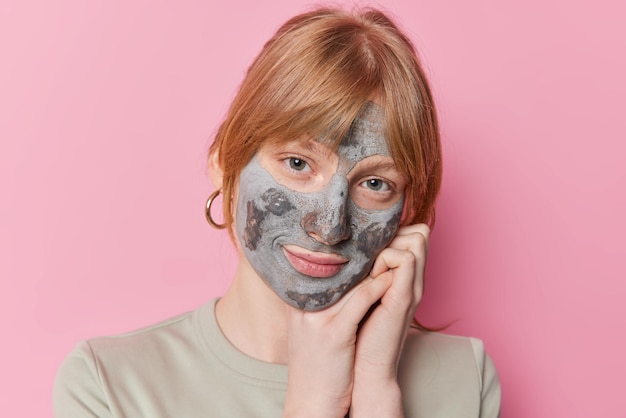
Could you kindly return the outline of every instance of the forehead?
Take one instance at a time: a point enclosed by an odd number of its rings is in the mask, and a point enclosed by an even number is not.
[[[297,144],[313,154],[324,154],[328,156],[336,154],[341,158],[355,163],[374,155],[379,155],[385,157],[392,157],[386,137],[386,126],[383,107],[371,101],[367,101],[362,106],[349,128],[340,141],[335,141],[328,131],[324,134],[320,134],[316,139],[306,134],[296,139],[284,136],[268,141],[261,145],[260,150],[269,149],[279,150],[287,144]]]
[[[358,161],[373,155],[378,155],[390,157],[390,153],[385,134],[385,121],[383,109],[375,103],[368,101],[362,108],[347,134],[343,137],[338,147],[337,152],[340,156],[352,161]]]

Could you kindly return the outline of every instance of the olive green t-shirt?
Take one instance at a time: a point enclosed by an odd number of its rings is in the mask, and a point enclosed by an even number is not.
[[[281,416],[287,384],[287,366],[259,361],[240,352],[225,338],[218,326],[214,313],[216,299],[212,300],[194,311],[137,331],[117,336],[96,338],[79,343],[61,365],[56,378],[54,390],[54,414],[55,418],[84,417],[138,417],[161,418],[261,417],[276,418]],[[399,371],[406,418],[427,418],[498,417],[500,408],[500,387],[494,365],[486,355],[479,340],[411,330],[407,338]]]

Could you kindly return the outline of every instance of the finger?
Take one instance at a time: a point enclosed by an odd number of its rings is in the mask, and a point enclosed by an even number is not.
[[[425,264],[427,249],[427,238],[419,232],[411,232],[411,233],[395,237],[393,241],[389,245],[386,249],[393,249],[401,251],[409,251],[414,255],[416,262],[416,266],[420,267]],[[383,271],[380,262],[376,262],[372,270],[372,276],[375,277]],[[380,258],[380,254],[377,258]]]
[[[421,297],[421,282],[423,282],[423,278],[427,256],[428,244],[428,236],[429,230],[426,225],[417,225],[403,230],[403,235],[396,236],[389,246],[391,248],[400,250],[409,251],[414,255],[416,260],[414,273],[416,283],[414,283],[420,287],[415,289],[420,291],[420,292],[416,292],[416,297]],[[380,270],[375,270],[373,275],[378,274]],[[382,268],[378,266],[377,268]]]
[[[424,263],[427,255],[427,249],[428,243],[426,238],[421,233],[412,233],[412,234],[395,237],[393,241],[387,246],[390,248],[405,251],[410,251],[420,263]]]
[[[385,296],[390,303],[398,303],[404,305],[408,304],[415,305],[421,300],[423,293],[424,272],[425,264],[425,249],[423,243],[419,244],[420,240],[410,239],[408,243],[400,246],[408,249],[387,248],[380,253],[375,262],[371,272],[372,277],[377,278],[385,274],[393,274],[393,280],[392,286]]]
[[[416,272],[417,266],[417,260],[415,254],[411,251],[402,249],[390,248],[386,248],[379,255],[375,261],[371,273],[373,278],[383,277],[388,271],[393,278],[392,288],[401,294],[409,295],[412,291],[415,280],[418,279]]]
[[[401,228],[398,232],[396,236],[388,246],[394,248],[405,249],[412,250],[419,258],[422,246],[424,249],[424,253],[426,253],[428,249],[428,243],[430,234],[430,230],[426,224],[419,224]],[[412,242],[418,245],[411,245]]]
[[[347,294],[343,299],[344,300],[340,308],[339,316],[348,323],[356,327],[367,313],[371,306],[381,299],[389,289],[392,283],[392,279],[390,275],[374,279],[370,276],[362,281],[361,284]]]
[[[419,233],[423,235],[428,240],[431,231],[429,226],[425,224],[421,223],[422,224],[415,224],[404,226],[398,229],[396,236],[407,235],[414,233]]]

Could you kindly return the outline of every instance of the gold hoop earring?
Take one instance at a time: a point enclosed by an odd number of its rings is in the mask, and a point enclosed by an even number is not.
[[[221,189],[217,189],[219,190],[214,191],[208,198],[206,202],[205,212],[205,216],[208,223],[213,227],[217,229],[222,229],[226,228],[226,224],[219,224],[215,222],[212,218],[211,214],[211,210],[212,204],[215,198],[221,193]]]

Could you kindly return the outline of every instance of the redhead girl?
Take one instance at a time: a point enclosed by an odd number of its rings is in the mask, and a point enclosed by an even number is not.
[[[55,417],[362,417],[420,417],[425,418],[498,417],[501,394],[496,371],[479,340],[435,333],[411,323],[421,297],[430,228],[434,220],[434,205],[441,179],[441,153],[437,120],[430,89],[411,42],[385,14],[371,8],[354,13],[331,9],[320,9],[294,17],[283,25],[267,43],[249,69],[209,152],[209,170],[216,190],[207,201],[207,218],[213,227],[228,229],[239,256],[236,272],[227,293],[188,313],[131,333],[82,341],[64,362],[55,381]],[[224,224],[214,222],[216,196],[221,193]]]

